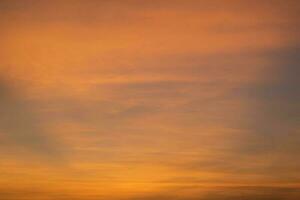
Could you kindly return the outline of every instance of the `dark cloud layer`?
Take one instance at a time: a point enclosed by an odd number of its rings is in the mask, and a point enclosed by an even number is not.
[[[132,195],[129,199],[121,197],[119,198],[111,198],[115,200],[171,200],[169,199],[176,200],[298,200],[300,196],[300,190],[295,188],[266,187],[226,187],[204,188],[193,187],[191,188],[178,188],[169,190],[162,193],[158,192],[153,194],[145,195]],[[42,190],[27,189],[20,190],[16,190],[2,189],[0,192],[0,200],[28,200],[33,199],[62,200],[103,200],[108,198],[107,196],[95,195],[79,195],[71,194],[67,192],[49,192]],[[184,191],[189,191],[189,190],[193,191],[194,195],[192,196],[185,196]]]

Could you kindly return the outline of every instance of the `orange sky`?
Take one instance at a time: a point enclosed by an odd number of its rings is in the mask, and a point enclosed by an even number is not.
[[[0,199],[11,200],[103,200],[118,199],[161,200],[166,199],[192,200],[255,199],[259,200],[279,198],[295,200],[300,198],[299,125],[299,37],[299,22],[300,5],[297,0],[212,0],[208,1],[178,0],[98,0],[64,0],[60,1],[34,0],[1,0],[0,8]]]

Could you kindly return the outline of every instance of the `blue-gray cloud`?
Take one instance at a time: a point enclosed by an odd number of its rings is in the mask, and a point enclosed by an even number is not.
[[[41,156],[48,159],[61,159],[61,151],[60,146],[55,139],[50,136],[43,128],[42,123],[38,116],[34,111],[34,106],[25,100],[21,95],[16,92],[16,88],[11,85],[8,80],[0,79],[0,105],[1,109],[0,116],[0,132],[2,140],[1,141],[1,148],[0,146],[2,152],[13,152],[19,154],[26,152]]]

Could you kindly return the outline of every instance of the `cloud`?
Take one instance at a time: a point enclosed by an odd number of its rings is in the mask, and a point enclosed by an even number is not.
[[[47,159],[61,159],[60,145],[49,134],[43,130],[42,122],[41,121],[34,112],[34,105],[30,104],[21,96],[17,92],[16,88],[10,84],[10,82],[5,79],[0,79],[0,105],[1,109],[0,118],[0,122],[1,152],[13,152],[17,154],[21,154],[27,152],[32,154],[41,156]]]
[[[78,194],[75,192],[53,191],[44,190],[40,189],[0,189],[0,199],[11,200],[23,200],[36,199],[63,200],[102,200],[106,199],[119,200],[171,200],[241,200],[239,199],[247,200],[298,200],[300,196],[300,190],[296,188],[292,188],[270,187],[257,187],[253,186],[243,187],[183,187],[178,187],[168,188],[168,189],[161,191],[154,192],[150,194],[131,194],[129,198],[121,196],[119,197],[112,197],[109,195],[100,195]],[[189,193],[194,195],[185,195]]]
[[[253,133],[256,138],[258,143],[252,143],[258,145],[252,149],[255,149],[265,151],[282,151],[282,154],[285,150],[289,151],[289,149],[295,147],[300,138],[298,133],[299,127],[299,107],[298,103],[300,99],[300,93],[298,87],[300,82],[297,76],[300,72],[298,67],[300,63],[299,56],[299,48],[292,48],[288,49],[278,49],[277,51],[268,53],[266,56],[271,62],[271,67],[267,69],[264,76],[264,80],[249,87],[241,88],[241,94],[246,98],[250,107],[248,115],[244,117],[248,120],[248,128]],[[298,152],[300,149],[296,148],[294,153]],[[258,142],[263,146],[259,147]]]
[[[108,185],[106,193],[124,190],[133,193],[145,189],[161,189],[170,184],[186,185],[219,183],[224,184],[250,184],[259,183],[263,185],[295,183],[299,182],[299,163],[296,158],[299,153],[298,102],[299,49],[290,47],[298,44],[298,1],[214,1],[178,0],[150,1],[127,0],[97,1],[37,1],[33,0],[26,3],[12,0],[4,0],[0,2],[1,66],[10,66],[4,70],[0,85],[0,112],[1,153],[12,152],[18,156],[18,160],[27,159],[20,154],[24,151],[44,157],[56,159],[67,149],[71,165],[78,169],[74,174],[63,173],[58,175],[48,171],[47,163],[38,169],[7,162],[2,168],[4,183],[15,184],[15,177],[22,175],[28,185],[43,182],[47,185],[56,183],[64,188],[77,187],[84,192],[91,189],[96,194],[102,185]],[[181,199],[200,198],[200,193],[187,191],[187,196],[178,194],[175,189],[142,196],[146,199]],[[240,197],[240,190],[221,189],[203,196],[209,199],[235,199],[231,192]],[[245,198],[273,198],[270,191],[264,197],[258,192],[246,192]],[[68,145],[62,148],[53,135],[60,135]],[[52,199],[81,199],[60,193]],[[3,81],[8,77],[23,87],[17,87],[9,81]],[[282,197],[285,192],[274,190],[274,194]],[[142,186],[136,188],[136,182],[144,182]],[[15,199],[24,197],[22,190]]]

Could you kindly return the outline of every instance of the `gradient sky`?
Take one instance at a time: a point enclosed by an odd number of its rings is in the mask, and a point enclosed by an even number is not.
[[[0,200],[184,200],[282,200],[298,200],[300,196],[300,91],[300,4],[298,0],[109,0],[0,0]]]

